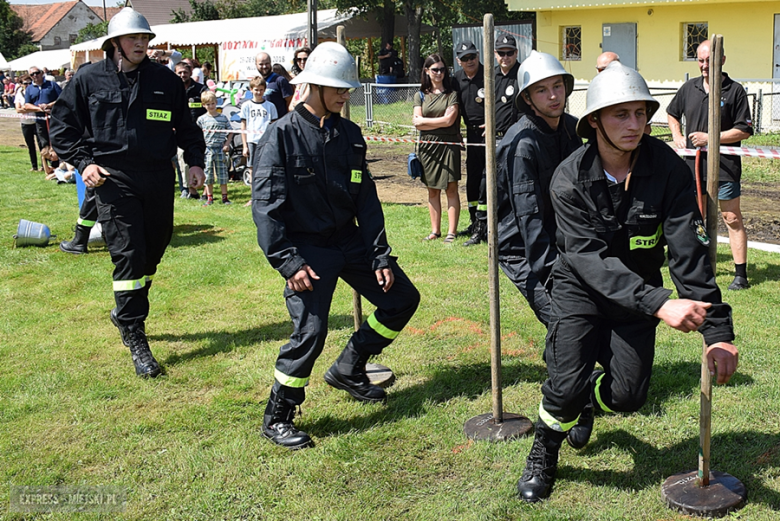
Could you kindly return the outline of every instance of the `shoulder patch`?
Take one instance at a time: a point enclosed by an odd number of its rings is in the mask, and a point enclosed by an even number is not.
[[[691,227],[698,242],[704,246],[708,247],[710,244],[710,239],[704,226],[703,221],[697,219],[691,223]]]

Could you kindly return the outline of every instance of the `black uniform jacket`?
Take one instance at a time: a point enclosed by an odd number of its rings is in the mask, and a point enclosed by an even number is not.
[[[498,226],[498,250],[499,258],[523,257],[528,261],[531,269],[543,283],[546,279],[557,255],[555,243],[555,219],[550,199],[550,183],[555,170],[561,162],[583,144],[575,130],[578,119],[566,113],[562,116],[557,129],[553,131],[544,120],[534,115],[525,114],[518,122],[511,127],[499,144],[497,150]]]
[[[724,341],[730,342],[734,339],[730,305],[723,303],[708,257],[708,241],[695,200],[692,178],[685,164],[668,145],[655,138],[643,135],[638,159],[630,178],[628,190],[619,194],[619,209],[616,213],[612,194],[616,190],[622,191],[625,183],[609,187],[595,144],[590,142],[570,156],[555,172],[551,186],[552,202],[558,226],[557,239],[560,256],[555,269],[570,270],[583,285],[617,306],[640,315],[653,315],[669,298],[671,291],[664,288],[660,270],[665,260],[664,247],[668,246],[669,271],[680,297],[712,303],[704,323],[699,329],[708,345]]]
[[[349,239],[359,232],[366,249],[367,260],[374,270],[389,267],[391,249],[387,242],[383,212],[375,187],[366,167],[366,146],[358,126],[336,114],[329,116],[334,119],[332,129],[320,128],[319,120],[302,105],[298,104],[294,110],[270,125],[258,144],[253,163],[253,217],[258,230],[258,243],[272,266],[286,279],[290,278],[308,262],[299,254],[296,245],[303,244],[327,247]]]
[[[184,150],[184,158],[188,165],[203,167],[205,146],[203,132],[191,119],[182,81],[166,67],[144,59],[137,69],[136,81],[130,85],[125,74],[118,73],[116,65],[109,59],[80,67],[67,89],[53,107],[50,133],[53,146],[61,159],[78,167],[81,173],[90,162],[124,171],[159,169],[169,166],[178,146]]]

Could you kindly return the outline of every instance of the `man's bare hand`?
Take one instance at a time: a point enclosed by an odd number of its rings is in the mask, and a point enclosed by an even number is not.
[[[675,148],[680,149],[685,149],[687,146],[687,141],[685,137],[681,135],[680,135],[673,137]]]
[[[189,168],[189,183],[191,188],[198,189],[204,186],[205,180],[205,175],[202,168],[197,166],[193,166]]]
[[[736,370],[738,363],[738,350],[733,344],[726,342],[714,343],[706,349],[706,357],[710,374],[714,376],[717,371],[717,384],[723,384],[727,383]]]
[[[704,132],[694,132],[688,135],[692,143],[696,147],[706,147],[708,144],[708,134]]]
[[[662,307],[653,315],[662,320],[670,326],[685,333],[697,330],[703,323],[706,317],[707,309],[711,308],[711,303],[704,302],[685,299],[674,299],[666,301]]]
[[[84,185],[90,188],[95,188],[101,186],[105,181],[105,177],[110,176],[110,173],[102,167],[94,163],[87,166],[81,174]]]
[[[390,268],[383,268],[375,271],[378,284],[380,285],[385,293],[389,291],[392,286],[394,282],[394,274]]]
[[[309,291],[313,290],[311,279],[319,280],[320,278],[309,265],[304,265],[297,273],[287,280],[287,284],[288,288],[296,292]]]

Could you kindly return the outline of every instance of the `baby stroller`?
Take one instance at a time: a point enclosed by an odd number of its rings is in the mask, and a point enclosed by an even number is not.
[[[239,180],[246,183],[245,175],[248,176],[247,165],[247,159],[243,157],[243,145],[240,133],[229,134],[228,143],[229,149],[227,154],[228,174],[230,180]],[[241,130],[241,125],[240,112],[238,108],[232,105],[227,104],[222,106],[222,114],[226,116],[234,130]]]

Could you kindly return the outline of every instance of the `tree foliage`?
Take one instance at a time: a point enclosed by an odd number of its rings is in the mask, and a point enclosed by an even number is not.
[[[0,0],[0,51],[8,61],[12,60],[38,50],[32,43],[30,34],[22,30],[23,25],[23,21],[11,8],[9,4],[6,0]]]
[[[99,38],[107,35],[108,25],[109,21],[104,21],[96,24],[89,24],[78,32],[76,43],[79,43]]]
[[[213,20],[219,20],[221,17],[216,5],[210,0],[203,0],[201,3],[196,0],[188,0],[191,7],[191,12],[187,13],[181,8],[172,11],[172,16],[171,23],[180,23]]]

